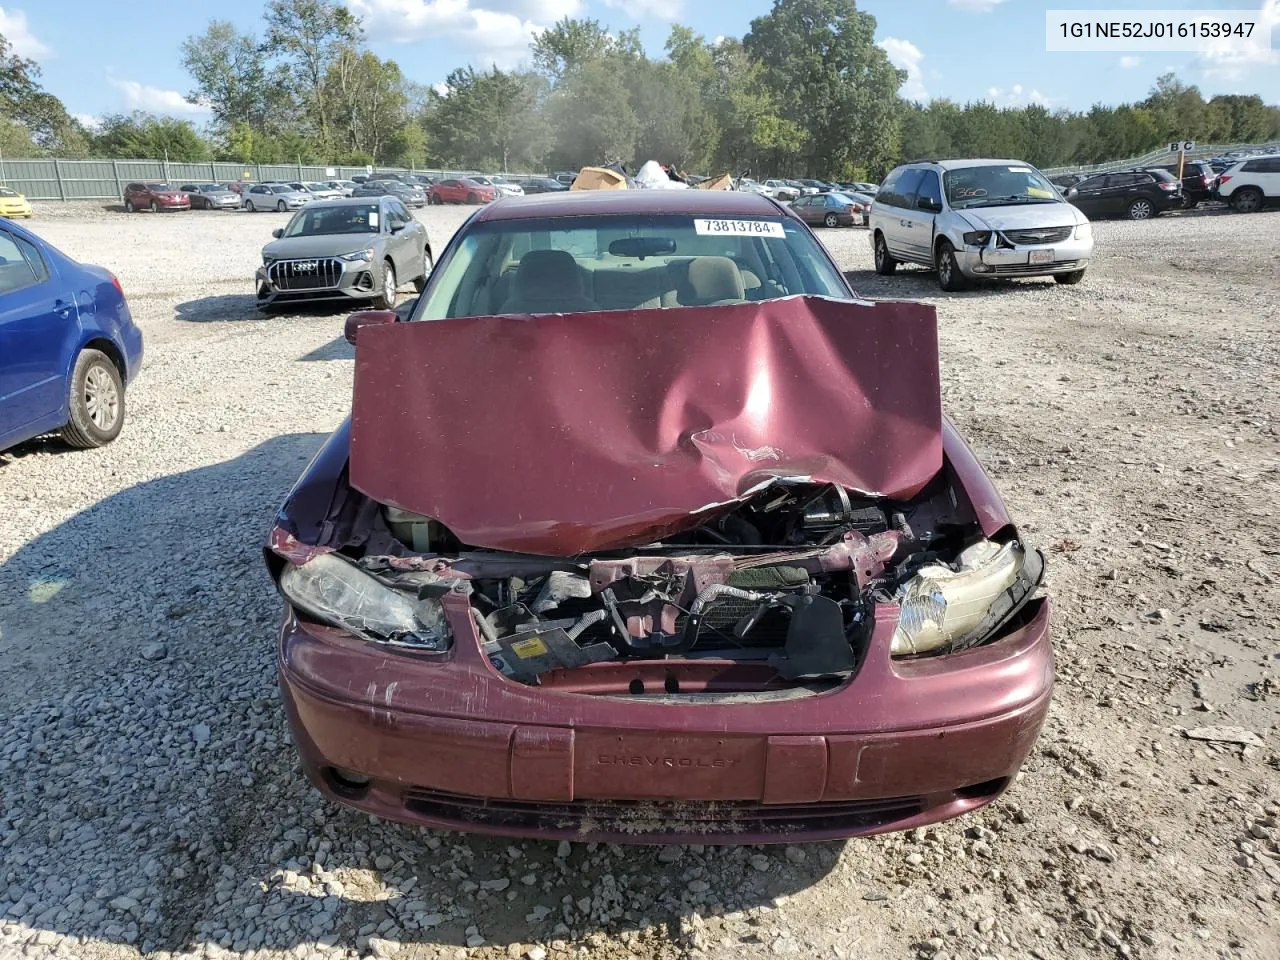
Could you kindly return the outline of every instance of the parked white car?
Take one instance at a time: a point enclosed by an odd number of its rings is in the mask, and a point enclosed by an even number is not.
[[[524,189],[519,185],[499,175],[483,176],[477,175],[469,178],[480,183],[492,186],[501,197],[525,196]]]
[[[935,270],[942,290],[960,290],[976,279],[1051,275],[1060,284],[1076,284],[1082,279],[1093,250],[1093,229],[1086,215],[1065,200],[1056,188],[1035,168],[1018,160],[969,159],[905,164],[893,170],[879,188],[868,219],[877,274],[892,275],[899,262],[917,263]]]
[[[797,199],[801,194],[800,190],[784,181],[776,179],[770,179],[763,182],[763,193],[775,199],[782,201],[789,201]]]
[[[1222,173],[1218,179],[1217,190],[1218,196],[1229,203],[1236,212],[1256,212],[1268,204],[1280,202],[1280,154],[1275,155],[1252,157],[1240,161]]]

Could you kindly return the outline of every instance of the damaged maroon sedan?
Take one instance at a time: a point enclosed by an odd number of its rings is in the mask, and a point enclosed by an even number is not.
[[[764,196],[727,192],[608,192],[500,201],[471,217],[454,238],[406,323],[389,314],[355,315],[348,325],[357,346],[352,416],[325,445],[289,496],[268,539],[267,562],[287,603],[277,666],[292,731],[309,777],[331,798],[376,815],[433,827],[611,842],[762,842],[846,837],[925,825],[984,806],[1007,788],[1037,737],[1054,680],[1041,554],[1025,543],[976,458],[941,412],[935,315],[925,304],[859,302],[829,256],[797,216]]]

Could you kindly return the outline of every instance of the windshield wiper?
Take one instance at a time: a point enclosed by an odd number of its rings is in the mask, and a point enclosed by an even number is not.
[[[1024,195],[1015,195],[1012,196],[992,198],[990,197],[982,198],[982,202],[969,205],[969,206],[984,207],[1024,203],[1055,203],[1059,201],[1048,198],[1043,198],[1031,197]]]

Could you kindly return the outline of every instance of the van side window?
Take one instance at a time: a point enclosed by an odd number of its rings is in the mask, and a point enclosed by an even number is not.
[[[918,209],[942,210],[942,200],[939,177],[935,171],[925,169],[916,192],[916,202],[912,205]],[[922,206],[920,202],[923,199],[933,200],[933,204],[929,206]]]

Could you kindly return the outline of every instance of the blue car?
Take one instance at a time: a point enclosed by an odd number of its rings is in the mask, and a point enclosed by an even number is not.
[[[0,221],[0,452],[31,437],[55,431],[72,447],[97,447],[119,435],[125,416],[125,388],[140,368],[143,354],[142,333],[133,321],[118,278],[102,267],[80,264],[35,235],[11,222]]]

